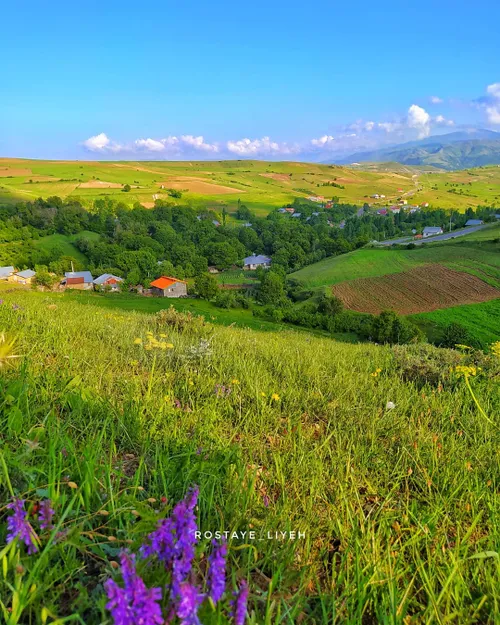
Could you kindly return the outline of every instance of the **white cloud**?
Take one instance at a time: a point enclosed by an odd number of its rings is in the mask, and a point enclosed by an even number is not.
[[[401,128],[401,124],[397,122],[380,122],[378,123],[377,124],[377,128],[381,129],[388,133],[391,133],[396,131],[400,129]]]
[[[418,138],[424,138],[430,135],[430,127],[431,117],[427,111],[421,107],[413,103],[408,109],[407,120],[407,124],[409,128],[417,129],[418,134]]]
[[[334,143],[335,139],[333,136],[329,135],[323,135],[323,136],[317,139],[313,139],[311,140],[311,144],[317,147],[323,147],[332,145]]]
[[[443,99],[437,96],[431,96],[429,99],[432,104],[441,104],[443,103]]]
[[[181,138],[182,142],[189,146],[190,146],[197,150],[209,152],[218,152],[219,148],[217,144],[210,144],[205,142],[203,136],[198,136],[196,137],[192,135],[182,135]]]
[[[365,123],[364,128],[367,131],[371,131],[373,130],[375,126],[375,122],[371,121],[369,121]]]
[[[86,148],[92,151],[100,151],[104,150],[110,146],[111,142],[105,133],[101,133],[91,137],[84,141],[83,144]]]
[[[134,142],[136,147],[148,150],[146,151],[160,152],[165,150],[165,146],[163,142],[149,138],[145,139],[138,139]]]
[[[487,87],[487,92],[489,96],[489,103],[486,107],[486,112],[488,121],[492,124],[500,124],[500,83],[493,83]]]
[[[445,118],[443,115],[437,115],[433,120],[437,125],[446,126],[454,126],[454,121],[450,119]]]
[[[260,139],[253,139],[245,138],[238,140],[229,141],[226,143],[226,147],[229,152],[244,156],[266,154],[290,154],[296,150],[284,143],[282,144],[273,141],[267,136]]]

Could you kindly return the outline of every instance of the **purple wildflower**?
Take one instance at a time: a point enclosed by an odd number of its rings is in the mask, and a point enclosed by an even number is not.
[[[12,306],[12,309],[15,310],[19,310],[21,308],[18,304],[14,303]]]
[[[220,384],[216,384],[215,387],[214,391],[216,396],[219,397],[226,397],[230,395],[232,390],[231,387]]]
[[[164,621],[159,603],[161,599],[161,588],[148,589],[140,576],[135,572],[135,555],[124,552],[120,556],[122,577],[124,582],[124,588],[122,588],[112,579],[107,580],[104,585],[109,601],[105,607],[111,612],[115,625],[162,625]]]
[[[198,615],[199,606],[204,601],[204,594],[201,593],[198,587],[187,582],[183,582],[179,588],[179,600],[177,606],[177,615],[181,620],[181,625],[200,625],[200,621]]]
[[[53,525],[52,521],[54,513],[51,502],[48,498],[47,500],[42,501],[40,505],[38,518],[40,525],[40,529],[44,530],[46,529],[53,530]]]
[[[157,529],[148,536],[149,543],[142,546],[140,550],[142,557],[157,555],[158,559],[164,562],[166,566],[172,569],[172,597],[178,597],[181,583],[185,581],[191,569],[195,551],[197,525],[194,510],[197,502],[199,491],[197,487],[189,491],[184,500],[177,503],[168,519],[163,519],[158,522]]]
[[[17,536],[27,547],[28,554],[32,554],[38,551],[34,541],[35,533],[27,519],[27,513],[24,508],[24,500],[20,499],[16,499],[7,505],[8,509],[13,510],[13,514],[8,518],[7,523],[8,534],[7,535],[7,543],[11,543]]]
[[[213,544],[214,548],[209,558],[208,583],[210,596],[214,603],[215,604],[221,599],[225,589],[226,577],[226,567],[227,545],[224,539],[218,546],[214,539]]]
[[[263,503],[266,508],[270,506],[269,505],[270,501],[268,496],[266,495],[264,495],[263,499]]]
[[[0,299],[0,305],[2,305],[4,301],[3,299]]]
[[[236,597],[234,601],[232,602],[234,610],[233,614],[235,623],[235,625],[244,625],[246,617],[247,611],[247,604],[249,591],[248,584],[246,580],[241,580],[240,587],[238,593],[235,593]]]

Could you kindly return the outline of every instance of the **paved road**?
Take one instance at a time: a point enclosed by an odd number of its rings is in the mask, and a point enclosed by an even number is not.
[[[434,236],[428,237],[424,239],[415,239],[412,237],[408,237],[389,240],[377,243],[377,245],[384,246],[390,246],[396,244],[415,243],[417,246],[423,243],[448,240],[456,237],[460,237],[477,231],[485,228],[488,225],[481,225],[479,226],[473,226]]]

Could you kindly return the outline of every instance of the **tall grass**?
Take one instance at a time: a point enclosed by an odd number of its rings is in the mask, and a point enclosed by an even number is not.
[[[40,554],[29,556],[13,542],[1,551],[0,598],[6,623],[106,622],[102,583],[112,575],[121,548],[137,549],[156,522],[195,483],[200,485],[199,522],[202,530],[255,530],[264,540],[229,540],[232,578],[249,578],[251,623],[494,623],[500,616],[498,428],[482,417],[463,380],[448,372],[448,353],[431,350],[428,357],[442,363],[442,381],[430,385],[422,375],[409,381],[394,350],[367,344],[346,345],[300,333],[278,333],[212,326],[171,313],[156,315],[100,309],[57,294],[42,296],[16,290],[1,292],[0,329],[15,337],[18,359],[0,370],[0,409],[2,445],[0,465],[0,539],[5,538],[5,506],[13,495],[25,497],[29,506],[48,496],[54,503],[57,527],[52,534],[40,534]],[[470,381],[475,397],[490,420],[499,419],[498,360],[484,356],[480,373]],[[267,540],[268,531],[304,531],[305,539]],[[149,332],[174,348],[147,350]],[[214,612],[206,622],[226,622]],[[409,359],[419,357],[406,347]],[[198,549],[207,551],[208,539]]]

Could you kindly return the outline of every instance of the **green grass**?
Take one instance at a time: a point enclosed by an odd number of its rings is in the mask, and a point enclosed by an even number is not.
[[[245,576],[250,581],[250,623],[330,623],[334,624],[493,623],[500,617],[500,581],[497,550],[500,538],[498,430],[489,419],[500,413],[500,398],[497,391],[498,361],[482,356],[482,372],[470,382],[485,415],[481,414],[463,381],[448,372],[454,353],[430,349],[426,362],[441,363],[443,378],[440,387],[406,380],[411,369],[401,369],[401,351],[369,344],[347,345],[297,332],[268,332],[199,324],[176,316],[163,319],[141,312],[93,305],[83,297],[5,289],[0,307],[0,328],[18,339],[13,349],[22,357],[8,361],[2,344],[0,375],[0,496],[4,503],[14,494],[25,498],[30,506],[47,495],[54,502],[56,529],[67,532],[54,543],[47,532],[40,532],[41,553],[31,556],[14,544],[3,550],[0,592],[6,624],[54,622],[66,618],[89,625],[107,622],[102,582],[117,573],[112,566],[122,546],[137,551],[147,534],[193,482],[200,485],[199,523],[202,530],[254,528],[258,533],[280,530],[305,531],[306,539],[292,541],[229,541],[229,584]],[[148,351],[134,341],[149,332],[165,334],[173,349]],[[139,566],[148,585],[164,586],[167,577],[160,566]],[[420,351],[405,347],[404,355],[422,374]],[[227,623],[206,605],[203,624]],[[232,388],[224,399],[213,391],[218,383]],[[5,507],[0,510],[0,539],[5,537]],[[203,539],[197,550],[206,553],[210,544]]]
[[[402,196],[415,203],[430,202],[432,206],[463,211],[469,206],[490,205],[496,201],[500,179],[500,168],[488,167],[471,170],[473,175],[463,172],[443,172],[429,173],[421,169],[393,164],[375,167],[367,163],[364,169],[306,163],[253,161],[215,161],[166,162],[162,161],[116,162],[90,162],[42,161],[23,159],[0,159],[0,167],[9,167],[12,177],[0,177],[0,200],[13,202],[53,196],[78,198],[87,206],[100,196],[111,196],[130,205],[136,202],[152,203],[154,194],[168,200],[167,189],[172,182],[184,190],[183,200],[201,208],[208,206],[220,212],[224,204],[231,212],[235,209],[239,199],[257,214],[263,216],[298,197],[303,198],[309,195],[339,196],[342,202],[362,205],[373,193],[381,193],[387,196],[380,204],[393,201]],[[133,187],[129,193],[124,193],[122,188],[85,188],[80,185],[97,181],[120,184],[129,184]],[[206,187],[202,190],[195,188],[193,177],[202,182],[232,188],[234,192],[220,193],[221,189]],[[450,182],[462,184],[462,180],[468,184],[463,187],[469,195],[448,194]],[[334,180],[344,188],[321,186]]]
[[[452,322],[457,323],[465,327],[473,339],[479,344],[485,347],[494,342],[500,340],[500,298],[488,302],[454,307],[410,316],[410,319],[422,328],[431,340],[438,340],[444,328]]]
[[[307,537],[299,541],[229,541],[230,583],[245,576],[250,582],[250,623],[394,623],[487,623],[499,618],[500,583],[497,550],[499,538],[499,431],[478,410],[463,381],[449,375],[448,352],[430,351],[430,357],[442,363],[443,382],[440,388],[405,381],[397,350],[368,344],[347,345],[297,332],[268,332],[199,324],[170,317],[174,326],[143,312],[92,305],[89,297],[15,290],[2,292],[0,327],[17,339],[12,367],[0,369],[0,415],[1,421],[0,494],[5,503],[12,493],[25,497],[29,505],[48,495],[54,503],[56,523],[69,534],[52,543],[47,532],[40,532],[41,554],[30,556],[13,544],[4,552],[0,592],[7,624],[40,623],[45,612],[49,623],[70,616],[87,625],[106,622],[102,582],[115,574],[112,564],[122,546],[136,551],[163,511],[159,498],[167,497],[167,511],[192,483],[200,484],[199,524],[202,530],[218,529],[301,530]],[[471,380],[475,395],[488,418],[500,413],[500,398],[495,389],[499,363],[483,358],[481,374]],[[165,334],[174,347],[166,351],[148,351],[133,342],[150,331]],[[149,586],[166,582],[160,567],[139,567]],[[231,386],[231,395],[222,399],[213,391],[217,383]],[[226,623],[207,607],[203,623]],[[420,364],[418,353],[408,346],[403,352]],[[0,519],[0,538],[5,536],[5,516]],[[198,551],[208,551],[208,541],[202,541]]]
[[[495,286],[500,286],[500,256],[498,244],[486,242],[470,242],[464,240],[457,242],[446,242],[416,247],[412,250],[397,250],[364,248],[341,256],[328,258],[300,270],[290,275],[310,288],[325,287],[358,278],[376,277],[406,271],[415,267],[431,263],[439,263],[451,268],[477,275]]]
[[[84,264],[88,262],[86,257],[83,253],[79,251],[71,241],[71,238],[65,235],[59,234],[52,234],[36,240],[35,245],[42,249],[49,249],[55,246],[59,247],[63,251],[63,255],[72,257]]]

